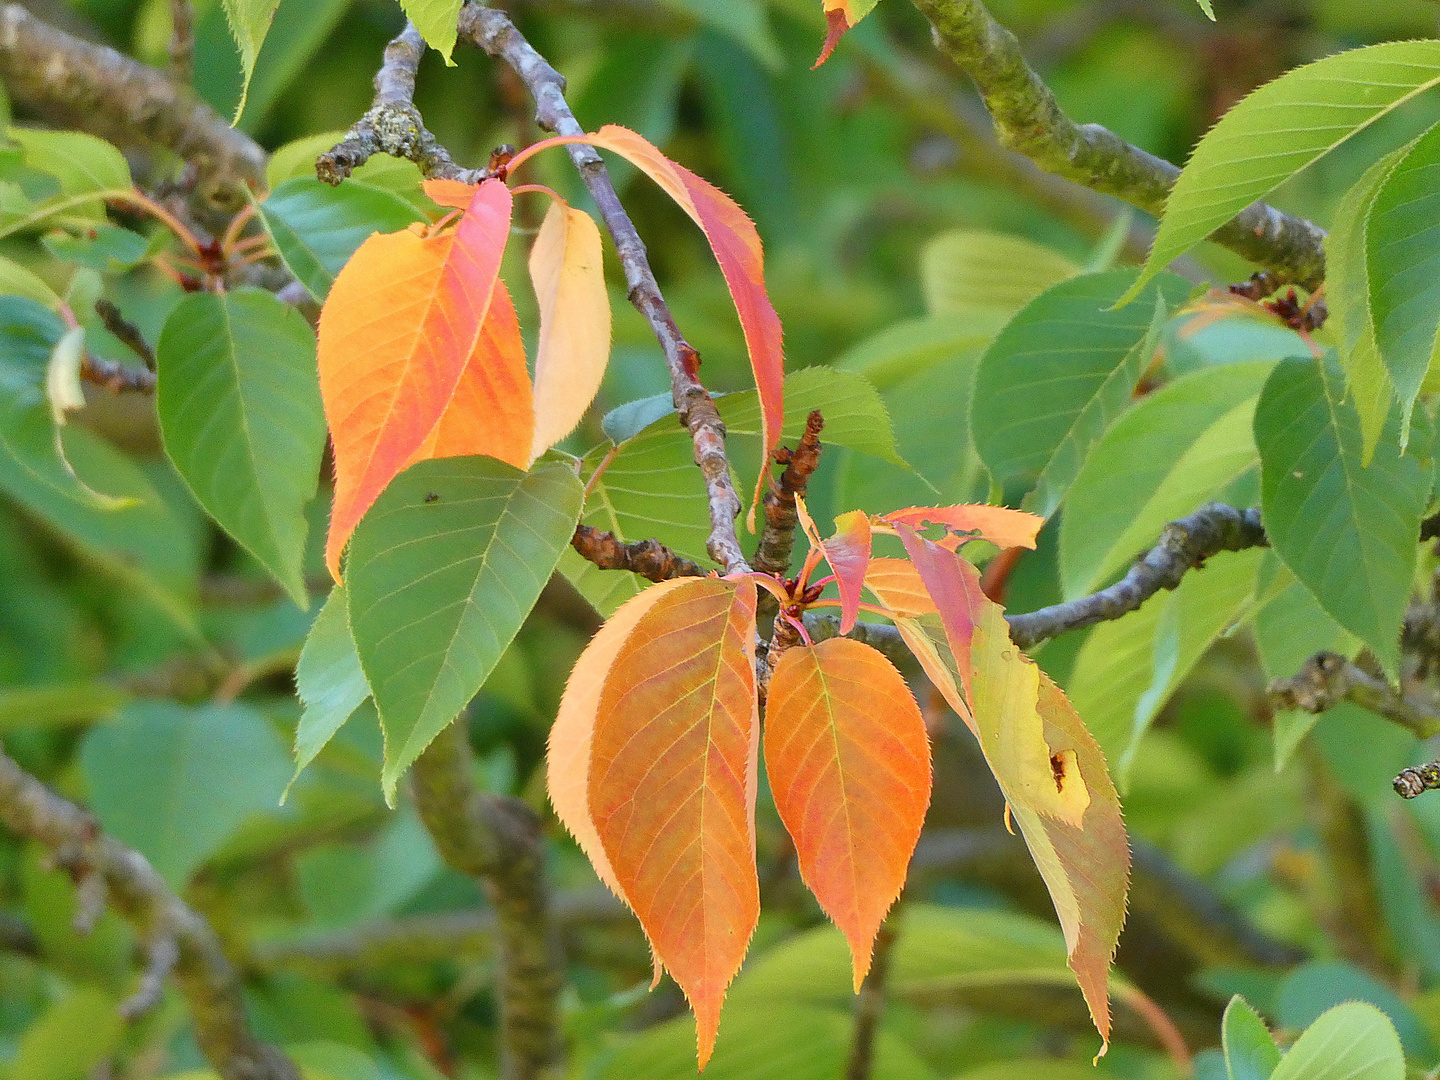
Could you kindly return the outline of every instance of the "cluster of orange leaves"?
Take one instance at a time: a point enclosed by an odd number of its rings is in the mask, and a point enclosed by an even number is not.
[[[570,676],[550,739],[547,780],[553,806],[607,885],[634,910],[651,943],[657,981],[663,967],[677,980],[696,1014],[700,1066],[711,1055],[725,990],[740,968],[759,915],[754,816],[761,748],[776,808],[793,841],[804,881],[850,944],[856,990],[868,971],[876,933],[903,886],[931,797],[931,765],[925,721],[902,675],[879,650],[841,636],[812,644],[800,621],[806,608],[839,606],[843,633],[867,610],[892,620],[936,687],[975,733],[1055,898],[1073,967],[1103,1038],[1109,1035],[1107,973],[1124,913],[1129,854],[1116,796],[1099,750],[1055,685],[1010,642],[1003,611],[983,595],[977,569],[957,551],[976,537],[1003,547],[1033,547],[1041,518],[997,507],[914,508],[872,518],[858,511],[840,516],[834,536],[821,540],[800,502],[811,549],[800,575],[791,582],[756,573],[663,582],[639,594],[614,614],[589,645]],[[772,656],[762,737],[755,656],[757,587],[775,594],[781,614],[802,642]],[[899,536],[909,559],[871,557],[873,534]],[[820,587],[834,580],[839,600],[818,599]],[[811,583],[822,558],[832,575]],[[923,534],[927,524],[944,529],[938,540]]]
[[[1010,642],[1003,611],[983,595],[975,566],[958,554],[963,543],[980,537],[1002,548],[1033,547],[1041,519],[996,507],[914,508],[873,518],[857,510],[839,517],[835,535],[823,540],[800,506],[812,550],[793,582],[754,573],[670,581],[650,587],[616,612],[591,642],[571,674],[550,740],[548,775],[552,803],[607,885],[635,911],[650,941],[657,970],[669,969],[695,1009],[701,1066],[713,1048],[723,996],[744,958],[759,912],[754,816],[762,736],[755,654],[757,589],[769,589],[800,644],[769,657],[763,756],[777,809],[796,846],[802,877],[851,945],[857,989],[868,969],[876,931],[901,890],[930,799],[930,755],[925,723],[904,679],[882,653],[845,637],[811,643],[801,618],[808,607],[839,606],[844,634],[864,609],[890,619],[946,701],[974,732],[1053,897],[1074,971],[1102,1037],[1109,1035],[1107,972],[1124,916],[1129,856],[1119,805],[1101,753],[1058,688]],[[609,361],[610,317],[598,229],[591,217],[554,197],[528,260],[541,318],[532,384],[513,303],[498,273],[511,229],[512,189],[499,177],[474,185],[430,180],[424,190],[449,213],[433,224],[369,237],[340,272],[322,310],[319,331],[320,382],[335,455],[336,491],[325,555],[338,581],[345,542],[388,482],[412,463],[439,456],[488,455],[523,470],[576,426],[591,403]],[[608,125],[595,134],[544,139],[511,160],[510,170],[548,146],[585,143],[624,155],[666,190],[705,232],[734,299],[761,399],[765,461],[777,446],[783,417],[781,327],[764,289],[762,246],[752,223],[729,197],[625,129]],[[909,559],[871,557],[874,534],[899,536]],[[864,15],[874,0],[825,0],[848,17]],[[810,581],[822,558],[832,576]],[[839,599],[819,599],[831,580]]]
[[[523,469],[577,426],[601,384],[610,350],[610,306],[603,276],[600,234],[591,216],[555,197],[530,253],[529,271],[539,303],[540,323],[533,387],[513,303],[499,271],[512,226],[512,191],[499,177],[472,186],[439,179],[425,182],[430,199],[455,211],[436,223],[367,238],[338,275],[322,310],[318,338],[319,382],[334,449],[336,487],[325,557],[339,581],[343,548],[358,522],[393,477],[418,460],[483,454]],[[729,197],[625,128],[610,125],[593,134],[543,140],[510,161],[510,175],[533,153],[556,146],[582,142],[621,154],[650,176],[699,224],[711,244],[737,307],[761,401],[765,452],[775,450],[783,418],[781,326],[765,292],[761,243],[752,222]]]

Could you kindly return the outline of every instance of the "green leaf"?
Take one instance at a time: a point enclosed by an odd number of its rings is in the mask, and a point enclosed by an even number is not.
[[[351,180],[333,187],[311,177],[298,177],[282,182],[258,207],[263,222],[285,264],[315,298],[323,302],[336,276],[357,248],[374,232],[395,232],[422,218],[414,205],[394,193]]]
[[[190,708],[166,702],[137,702],[126,706],[114,723],[92,729],[81,747],[80,762],[89,790],[89,801],[106,832],[139,850],[174,889],[180,889],[198,867],[214,854],[250,818],[273,811],[291,770],[279,735],[261,713],[245,705],[213,705]]]
[[[464,0],[401,0],[401,7],[428,44],[442,54],[448,67],[455,65],[451,55],[457,39],[458,16]]]
[[[344,586],[335,586],[310,629],[296,667],[296,688],[304,707],[295,735],[296,778],[314,759],[339,729],[371,694],[361,667],[348,619],[348,606]]]
[[[434,843],[411,803],[406,802],[390,817],[378,834],[365,844],[334,844],[310,848],[296,859],[296,875],[301,897],[315,924],[329,928],[349,926],[390,914],[411,899],[434,878],[441,865]]]
[[[527,475],[488,457],[466,457],[418,462],[392,481],[353,533],[346,569],[350,621],[360,661],[378,706],[386,743],[383,785],[391,801],[400,775],[477,693],[526,618],[572,536],[580,511],[583,490],[570,464],[541,461]]]
[[[1081,269],[1059,253],[1023,238],[980,230],[957,230],[937,235],[922,250],[920,266],[921,283],[928,311],[933,315],[964,313],[978,309],[1016,312],[1049,288],[1081,273]]]
[[[1412,149],[1391,168],[1376,192],[1365,227],[1366,267],[1375,344],[1401,406],[1401,446],[1408,441],[1411,413],[1426,374],[1440,350],[1440,124],[1415,141]]]
[[[1230,1080],[1268,1080],[1281,1059],[1281,1054],[1260,1015],[1237,993],[1229,1003],[1222,1019],[1222,1042]]]
[[[1300,1037],[1285,1055],[1270,1080],[1404,1080],[1405,1062],[1400,1042],[1392,1024],[1380,1010],[1371,1004],[1353,1002],[1337,1006],[1323,1014]]]
[[[1116,785],[1124,792],[1141,740],[1161,709],[1213,642],[1233,625],[1251,601],[1262,553],[1259,549],[1221,555],[1208,562],[1203,572],[1186,574],[1175,591],[1150,598],[1138,611],[1094,628],[1079,652],[1066,690],[1070,700],[1110,762]]]
[[[1409,597],[1417,555],[1420,518],[1429,495],[1430,477],[1414,457],[1400,455],[1397,418],[1393,411],[1369,468],[1362,468],[1362,443],[1359,420],[1353,404],[1344,398],[1343,377],[1332,351],[1324,361],[1286,360],[1279,363],[1267,382],[1255,411],[1255,438],[1262,462],[1262,506],[1269,541],[1282,561],[1312,591],[1328,614],[1370,646],[1389,673],[1398,665],[1400,623]]]
[[[1212,22],[1216,21],[1211,0],[1197,0],[1202,10],[1205,14]]]
[[[584,459],[581,472],[589,481],[603,462],[605,471],[591,483],[582,522],[632,541],[654,538],[674,550],[709,566],[706,544],[710,531],[709,505],[697,476],[692,439],[676,418],[669,394],[621,405],[604,419],[607,433],[629,437],[591,451]],[[790,446],[799,438],[810,410],[819,409],[825,418],[822,444],[853,449],[908,470],[896,448],[887,411],[875,387],[858,374],[813,367],[789,374],[785,381],[785,417],[781,439]],[[760,408],[754,390],[716,397],[717,408],[727,427],[727,447],[733,472],[752,477],[760,459]],[[630,573],[599,570],[569,549],[562,558],[561,571],[602,614],[608,615],[647,584]],[[741,480],[736,490],[750,489]]]
[[[1028,507],[1044,514],[1052,512],[1092,438],[1098,437],[1106,421],[1125,404],[1148,358],[1139,356],[1136,348],[1150,332],[1159,297],[1172,307],[1184,300],[1191,286],[1182,279],[1168,273],[1140,308],[1109,310],[1132,280],[1133,270],[1119,270],[1073,278],[1047,290],[1023,309],[1000,333],[981,360],[977,370],[970,417],[975,445],[993,480],[1010,495],[1034,488],[1047,468],[1055,468]]]
[[[234,116],[234,123],[238,121],[244,111],[250,83],[259,54],[279,5],[279,0],[222,0],[225,15],[240,56],[243,78],[240,96]]]
[[[717,4],[709,0],[661,0],[664,5],[688,13],[707,26],[728,37],[751,53],[760,64],[771,71],[780,71],[784,62],[783,53],[771,29],[764,0],[732,0],[724,4]],[[861,6],[873,7],[876,0],[860,0]]]
[[[83,132],[11,127],[6,130],[6,137],[23,147],[25,164],[58,180],[60,196],[74,196],[103,191],[128,190],[134,186],[128,164],[122,153],[109,142]]]
[[[844,1075],[852,1038],[853,1020],[848,1010],[783,1003],[756,1007],[730,1003],[726,1008],[712,1056],[703,1074],[705,1080],[833,1080]],[[695,1022],[686,1016],[650,1027],[622,1044],[595,1074],[597,1080],[695,1080]],[[935,1074],[907,1047],[906,1040],[883,1028],[877,1031],[870,1080],[934,1080]]]
[[[247,288],[224,294],[193,294],[180,302],[167,319],[157,347],[159,374],[157,404],[166,451],[203,508],[277,578],[301,609],[310,606],[301,572],[307,529],[303,509],[315,494],[327,431],[317,382],[314,334],[298,311],[266,292]]]
[[[1167,199],[1166,210],[1144,270],[1121,302],[1132,300],[1155,274],[1256,200],[1265,197],[1283,181],[1404,102],[1440,82],[1440,41],[1401,41],[1370,46],[1336,54],[1292,70],[1253,92],[1230,110],[1201,140]]]
[[[1376,347],[1370,297],[1367,230],[1371,209],[1380,187],[1406,151],[1404,147],[1376,161],[1345,194],[1336,208],[1334,226],[1326,240],[1327,274],[1326,288],[1332,329],[1339,344],[1340,360],[1355,402],[1362,429],[1362,464],[1368,464],[1384,427],[1394,395],[1394,386]]]
[[[916,903],[904,910],[886,984],[897,995],[995,986],[1023,982],[1074,987],[1074,978],[1066,965],[1065,939],[1057,926],[1033,917],[1001,909],[943,907]],[[800,932],[755,959],[735,982],[728,998],[732,1004],[803,1002],[814,1004],[849,1004],[854,998],[849,952],[839,931],[827,925]]]
[[[62,232],[41,238],[44,248],[57,258],[89,267],[101,273],[118,274],[132,269],[150,257],[155,250],[151,240],[130,230],[110,225],[101,225],[87,231],[87,235],[78,237]],[[159,242],[164,243],[164,234],[156,234]]]
[[[8,1072],[12,1080],[85,1080],[118,1049],[125,1027],[115,1000],[98,988],[83,985],[77,987],[49,1007],[25,1032]]]
[[[51,310],[58,310],[60,298],[46,282],[27,268],[7,257],[0,256],[0,296],[17,296],[34,301]]]
[[[1258,361],[1196,371],[1143,398],[1123,415],[1094,447],[1071,488],[1060,524],[1059,563],[1066,600],[1091,593],[1129,565],[1136,554],[1154,543],[1166,523],[1192,512],[1259,460],[1252,433],[1254,405],[1274,363]]]
[[[1413,1059],[1429,1061],[1436,1058],[1436,1044],[1426,1025],[1401,996],[1364,970],[1347,962],[1331,960],[1306,962],[1291,972],[1280,986],[1274,1009],[1274,1019],[1279,1026],[1297,1031],[1305,1029],[1330,1008],[1347,1002],[1362,1001],[1379,1008],[1394,1026],[1404,1052]],[[1384,881],[1377,870],[1377,884]]]

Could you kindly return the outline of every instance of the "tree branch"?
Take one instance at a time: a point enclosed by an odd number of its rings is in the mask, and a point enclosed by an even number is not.
[[[705,478],[712,528],[706,551],[729,573],[748,569],[734,525],[742,504],[732,485],[725,447],[725,428],[711,397],[698,379],[699,355],[680,333],[650,268],[644,244],[614,190],[602,159],[591,146],[575,145],[566,147],[613,239],[626,276],[629,300],[650,323],[668,363],[675,406],[694,443],[696,462]],[[428,130],[413,103],[416,73],[425,45],[411,24],[387,46],[383,63],[376,76],[374,105],[340,143],[317,160],[317,177],[336,184],[376,152],[415,160],[427,176],[453,178],[470,184],[490,176],[490,169],[462,170]],[[460,13],[458,35],[509,66],[529,90],[536,104],[536,121],[543,129],[564,135],[584,134],[564,97],[565,80],[523,37],[503,11],[489,9],[471,0]]]
[[[667,359],[674,404],[694,443],[694,459],[704,475],[710,509],[711,529],[706,551],[729,573],[749,570],[734,525],[742,504],[732,485],[725,447],[725,427],[710,395],[698,379],[700,356],[681,334],[657,284],[641,238],[615,192],[602,159],[592,147],[576,144],[566,148],[614,241],[625,273],[629,299],[648,321]],[[584,133],[564,97],[565,79],[523,38],[506,13],[469,0],[459,16],[459,34],[512,68],[530,92],[536,104],[536,121],[541,128],[564,136]]]
[[[192,84],[194,71],[195,25],[195,13],[191,0],[169,0],[172,25],[172,33],[168,48],[172,79],[183,85]]]
[[[150,962],[137,993],[123,1007],[130,1016],[144,1009],[157,992],[153,984],[170,968],[189,1006],[199,1047],[224,1080],[301,1080],[295,1066],[281,1051],[254,1038],[246,1019],[239,978],[221,949],[217,936],[202,916],[183,904],[141,854],[100,833],[88,813],[55,794],[0,751],[0,821],[17,834],[35,840],[51,852],[57,862],[79,879],[88,875],[100,882],[111,906],[134,926],[148,947]]]
[[[1066,632],[1115,619],[1137,609],[1158,591],[1175,589],[1188,571],[1202,568],[1206,560],[1218,553],[1268,545],[1258,509],[1239,510],[1223,504],[1211,503],[1182,519],[1167,524],[1154,548],[1141,557],[1120,581],[1092,595],[1023,614],[1008,616],[1012,639],[1022,650]]]
[[[654,538],[626,543],[610,532],[579,524],[571,540],[571,547],[585,559],[601,569],[628,570],[653,582],[659,582],[678,577],[705,577],[710,572],[693,561],[672,551]]]
[[[1276,710],[1299,710],[1315,714],[1322,713],[1342,701],[1349,701],[1376,713],[1409,730],[1423,740],[1440,732],[1440,713],[1435,704],[1391,686],[1385,678],[1369,673],[1339,654],[1321,652],[1309,660],[1294,677],[1272,681],[1268,691],[1271,703]]]
[[[414,24],[407,22],[403,31],[387,45],[373,82],[375,93],[372,106],[337,145],[317,159],[316,172],[319,179],[333,185],[339,183],[372,156],[381,153],[415,162],[426,176],[453,179],[466,183],[476,183],[488,176],[487,170],[465,170],[456,164],[449,153],[428,130],[419,111],[413,103],[417,70],[427,46]]]
[[[189,89],[178,85],[163,73],[111,49],[86,42],[36,19],[17,3],[0,3],[0,77],[15,100],[36,108],[62,111],[67,123],[131,146],[157,145],[166,147],[197,168],[202,194],[229,203],[239,202],[233,189],[244,184],[262,185],[267,154],[257,143],[232,127]]]
[[[1181,169],[1132,145],[1098,124],[1077,124],[1061,110],[1052,92],[1028,65],[1013,34],[996,22],[981,0],[914,0],[915,5],[933,26],[937,46],[973,79],[993,120],[1001,144],[1026,156],[1046,171],[1123,200],[1158,217]],[[1257,201],[1213,234],[1212,240],[1304,287],[1314,289],[1325,279],[1324,230],[1304,219],[1288,215]]]
[[[563,964],[544,877],[544,847],[538,818],[527,804],[512,798],[494,796],[478,790],[473,779],[473,760],[463,719],[445,728],[415,762],[412,777],[418,810],[442,857],[455,869],[479,877],[494,908],[499,938],[499,975],[501,1075],[505,1080],[551,1080],[561,1074],[557,1003],[563,980]]]

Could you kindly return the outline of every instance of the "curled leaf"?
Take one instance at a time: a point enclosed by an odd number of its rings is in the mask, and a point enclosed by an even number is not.
[[[881,516],[884,522],[894,525],[904,524],[918,530],[926,524],[943,525],[953,533],[959,544],[945,544],[953,549],[971,538],[986,540],[1003,549],[1013,547],[1035,548],[1037,535],[1045,519],[1024,511],[985,505],[958,505],[947,507],[914,507],[893,511]]]
[[[601,241],[597,226],[588,213],[557,202],[550,206],[530,254],[529,271],[539,303],[540,324],[535,366],[535,429],[531,454],[537,456],[574,430],[598,391],[609,359],[611,339],[611,312],[603,275]]]

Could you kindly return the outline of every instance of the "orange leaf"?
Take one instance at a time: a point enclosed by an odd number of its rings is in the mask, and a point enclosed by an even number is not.
[[[895,525],[906,524],[918,530],[924,523],[941,524],[959,534],[975,533],[975,538],[986,540],[1003,549],[1013,547],[1036,548],[1036,535],[1045,522],[1043,518],[1026,512],[986,505],[960,505],[948,507],[914,507],[895,511],[882,515],[882,520]],[[971,536],[962,536],[962,543]]]
[[[438,205],[462,210],[468,207],[479,185],[465,184],[455,179],[427,179],[422,182],[422,188],[427,197]]]
[[[515,310],[505,283],[497,278],[491,302],[479,338],[448,406],[425,442],[406,465],[425,459],[474,455],[492,456],[524,470],[531,464],[528,454],[519,453],[521,447],[528,445],[535,420],[524,346]]]
[[[656,955],[684,991],[696,1015],[699,1063],[703,1067],[713,1048],[724,993],[739,968],[759,916],[754,827],[759,731],[754,677],[755,585],[714,579],[687,579],[662,595],[641,617],[617,654],[602,689],[592,744],[588,794],[591,817],[615,875],[646,931]]]
[[[871,560],[867,568],[864,583],[882,604],[897,615],[904,617],[916,617],[935,613],[936,609],[913,563],[903,559],[884,557],[876,557]]]
[[[467,364],[478,348],[510,226],[511,195],[501,182],[481,183],[455,230],[426,238],[410,230],[370,236],[339,273],[321,314],[317,344],[321,389],[335,451],[337,489],[325,557],[338,581],[341,550],[356,524],[386,485],[423,446],[453,398]],[[528,459],[530,432],[516,456],[522,467]]]
[[[605,125],[595,134],[552,140],[556,143],[583,142],[620,154],[658,183],[703,230],[716,257],[735,304],[745,338],[761,406],[763,454],[762,461],[769,461],[778,444],[784,417],[782,326],[765,290],[762,242],[752,222],[730,197],[694,173],[669,159],[640,135],[619,125]],[[762,467],[748,521],[753,532],[755,510],[769,473]]]
[[[884,656],[867,644],[834,637],[811,648],[794,646],[783,653],[773,673],[768,693],[764,746],[766,767],[778,811],[795,844],[803,879],[851,945],[856,992],[869,969],[874,939],[883,918],[900,893],[930,800],[931,778],[929,746],[923,718],[902,676]]]
[[[592,743],[604,682],[622,648],[626,644],[640,619],[665,595],[686,584],[686,579],[672,579],[645,589],[619,608],[593,637],[570,673],[549,738],[547,754],[547,788],[556,814],[590,860],[599,877],[620,899],[627,899],[607,857],[589,812],[588,789]]]
[[[531,453],[534,458],[574,430],[598,391],[608,362],[611,339],[611,312],[603,275],[600,233],[589,214],[557,202],[551,205],[530,253],[529,270],[539,302],[540,326],[535,368],[535,403],[536,425]]]

